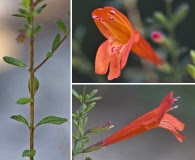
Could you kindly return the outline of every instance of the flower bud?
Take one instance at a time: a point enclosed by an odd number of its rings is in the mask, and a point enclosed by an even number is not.
[[[152,35],[150,35],[152,40],[157,43],[161,43],[165,40],[165,36],[161,33],[163,32],[157,31],[155,31],[150,34]]]

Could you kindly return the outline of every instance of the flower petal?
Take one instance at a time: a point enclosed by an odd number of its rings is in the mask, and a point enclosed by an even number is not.
[[[135,39],[140,35],[135,33],[126,44],[123,45],[120,51],[121,57],[121,67],[119,68],[123,69],[125,66],[127,62],[128,57],[130,53],[130,51],[135,40]]]
[[[163,63],[163,62],[159,57],[154,50],[145,39],[140,36],[140,38],[136,44],[135,42],[133,46],[132,47],[132,51],[141,57],[146,59],[158,65]]]
[[[110,13],[110,11],[108,11],[108,8],[104,9],[105,8],[98,8],[92,12],[92,16],[97,26],[100,31],[107,39],[116,40],[123,44],[127,42],[132,34],[132,32],[130,32],[129,25],[128,26],[119,18],[113,14]]]
[[[182,131],[183,131],[185,124],[180,121],[173,116],[167,113],[166,113],[162,119],[159,125],[159,127],[166,129],[173,133],[180,142],[183,142],[183,139],[185,139],[185,136],[182,135],[177,132],[177,130]]]
[[[127,26],[132,36],[134,34],[133,30],[134,30],[130,22],[126,16],[124,15],[118,10],[112,7],[107,6],[103,8],[105,9],[103,10],[105,10],[110,13],[111,11],[113,13],[115,20],[120,21],[122,22],[120,23],[122,23],[126,26]]]
[[[161,102],[158,108],[161,110],[161,120],[162,118],[165,114],[167,111],[168,113],[168,111],[174,102],[173,93],[173,91],[171,91]]]
[[[108,76],[108,80],[113,80],[114,78],[118,78],[119,77],[121,72],[120,67],[120,63],[121,55],[116,53],[114,53],[113,55],[112,53],[110,64],[109,72]]]
[[[107,39],[106,41],[102,43],[98,49],[96,56],[95,63],[95,73],[100,74],[106,74],[106,73],[108,70],[108,66],[110,62],[111,58],[111,53],[109,51],[109,42]]]

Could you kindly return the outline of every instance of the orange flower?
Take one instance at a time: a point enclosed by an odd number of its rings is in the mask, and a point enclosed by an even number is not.
[[[176,138],[181,142],[182,142],[185,137],[177,132],[177,130],[182,132],[184,128],[184,124],[173,116],[167,113],[170,110],[177,107],[177,106],[170,108],[174,102],[175,101],[177,101],[179,97],[175,98],[173,98],[173,92],[170,92],[163,100],[158,107],[147,113],[138,118],[121,129],[114,133],[110,136],[103,140],[85,149],[84,152],[88,152],[92,147],[94,150],[99,149],[104,147],[127,139],[154,128],[158,128],[158,127],[166,129],[173,133]]]
[[[158,56],[152,48],[145,39],[140,36],[139,32],[134,29],[128,19],[119,11],[112,7],[105,7],[103,8],[98,8],[92,12],[92,17],[100,31],[107,39],[106,41],[102,43],[98,49],[95,62],[95,72],[98,74],[106,74],[109,68],[108,80],[111,80],[120,76],[120,72],[124,67],[126,65],[128,56],[131,49],[135,53],[141,57],[146,59],[157,65],[164,63]]]

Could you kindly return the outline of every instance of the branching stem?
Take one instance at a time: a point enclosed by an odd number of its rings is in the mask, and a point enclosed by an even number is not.
[[[69,35],[70,31],[70,29],[69,29],[61,40],[59,44],[57,46],[51,53],[54,54],[54,53],[59,47],[67,37]],[[35,72],[50,58],[46,58],[34,69],[34,73]]]

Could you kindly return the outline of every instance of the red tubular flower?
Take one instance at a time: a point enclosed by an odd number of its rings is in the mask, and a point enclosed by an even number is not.
[[[184,128],[184,124],[173,116],[167,113],[170,109],[171,111],[173,109],[171,107],[174,102],[178,100],[178,98],[173,99],[173,92],[170,92],[162,101],[158,107],[147,113],[138,118],[113,134],[105,139],[85,149],[85,151],[89,151],[90,148],[96,149],[97,148],[99,149],[112,144],[122,141],[142,133],[151,129],[160,127],[168,130],[172,133],[173,133],[176,138],[182,143],[185,138],[185,137],[177,132],[177,130],[182,132]]]
[[[127,59],[131,49],[135,53],[141,57],[146,59],[157,65],[164,63],[158,56],[153,49],[144,38],[141,37],[138,31],[133,28],[127,17],[113,7],[108,7],[95,9],[92,13],[92,17],[97,26],[100,31],[107,39],[106,41],[102,43],[98,49],[96,56],[95,65],[95,72],[98,74],[106,74],[109,68],[108,80],[111,80],[120,76],[121,71],[127,63]]]

